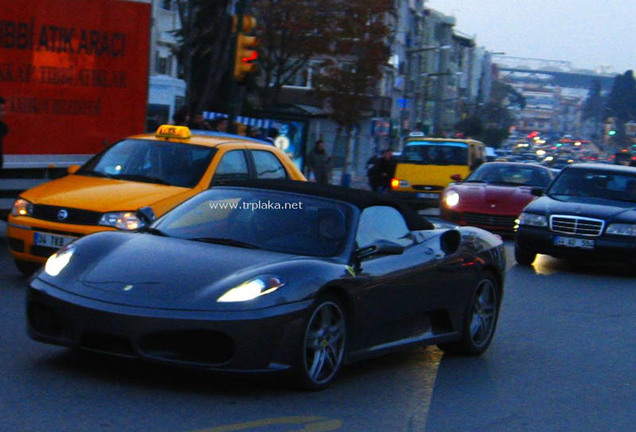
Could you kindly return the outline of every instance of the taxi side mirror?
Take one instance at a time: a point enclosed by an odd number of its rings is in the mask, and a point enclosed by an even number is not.
[[[451,179],[456,182],[462,182],[463,179],[462,178],[460,174],[455,174],[450,176]]]
[[[71,175],[75,173],[79,170],[80,166],[81,165],[72,165],[67,168],[67,172],[70,176]]]

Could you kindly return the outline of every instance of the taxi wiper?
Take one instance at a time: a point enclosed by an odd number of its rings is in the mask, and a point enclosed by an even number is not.
[[[200,238],[192,238],[188,240],[201,242],[217,244],[233,246],[252,249],[263,249],[256,245],[228,238],[214,237],[202,237]]]
[[[81,175],[91,176],[96,177],[113,178],[115,177],[111,174],[110,174],[103,172],[92,170],[80,170],[76,172],[76,174]]]
[[[141,175],[137,174],[120,174],[112,177],[116,179],[136,181],[147,182],[165,185],[170,185],[172,184],[162,179],[157,177]]]
[[[148,233],[154,235],[165,237],[169,237],[170,236],[166,233],[156,228],[149,227],[145,227],[140,230],[142,232]]]

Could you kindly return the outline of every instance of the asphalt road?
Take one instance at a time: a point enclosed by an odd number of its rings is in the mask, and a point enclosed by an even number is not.
[[[26,280],[13,268],[0,225],[0,432],[32,432],[138,431],[149,432],[302,431],[352,431],[357,432],[448,431],[632,431],[636,418],[633,402],[636,398],[636,338],[636,279],[620,273],[616,268],[572,269],[567,263],[541,256],[533,268],[520,268],[511,260],[499,329],[490,350],[481,358],[446,357],[435,346],[367,361],[345,368],[340,378],[326,392],[308,393],[291,390],[276,378],[233,376],[180,370],[92,355],[76,355],[65,349],[36,343],[26,337],[24,319],[24,295]]]

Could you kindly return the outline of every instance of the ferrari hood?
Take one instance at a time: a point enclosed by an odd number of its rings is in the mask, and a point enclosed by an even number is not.
[[[188,194],[191,190],[186,188],[129,181],[77,175],[70,175],[38,186],[23,193],[22,197],[34,203],[39,204],[68,207],[100,212],[127,210],[134,210],[183,194]]]
[[[134,307],[191,310],[213,310],[218,297],[227,291],[255,277],[266,274],[275,264],[289,261],[294,256],[266,251],[163,237],[148,234],[129,235],[116,242],[109,241],[106,246],[108,250],[99,257],[94,257],[91,248],[82,248],[80,242],[76,253],[80,262],[85,261],[88,265],[82,266],[73,277],[71,284],[74,293],[96,300]]]
[[[461,184],[453,187],[460,195],[460,199],[459,204],[463,211],[490,209],[497,209],[500,211],[507,211],[518,214],[534,197],[530,194],[531,187],[516,187],[480,184]]]

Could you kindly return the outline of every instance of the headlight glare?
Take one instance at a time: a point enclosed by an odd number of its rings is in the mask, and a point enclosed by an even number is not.
[[[217,299],[217,302],[241,302],[251,300],[263,295],[268,294],[276,290],[285,284],[280,278],[273,276],[262,276],[264,277],[255,278],[227,291],[227,292]]]
[[[519,225],[525,225],[541,227],[547,227],[548,223],[547,222],[547,217],[543,215],[539,215],[530,213],[522,213],[519,217]]]
[[[616,223],[614,224],[610,224],[607,229],[606,233],[612,235],[629,236],[636,237],[636,224],[628,224]]]
[[[14,203],[11,213],[14,216],[30,216],[33,212],[33,204],[26,200],[19,197]]]
[[[123,230],[135,230],[144,227],[145,223],[141,220],[139,218],[135,212],[113,212],[109,213],[105,213],[101,218],[98,225],[110,226]]]
[[[443,199],[444,202],[447,207],[454,207],[458,205],[460,198],[459,193],[453,190],[452,190],[445,192]]]
[[[45,265],[44,270],[48,275],[53,276],[58,276],[63,269],[68,265],[75,250],[75,246],[69,245],[58,251],[48,258]]]

